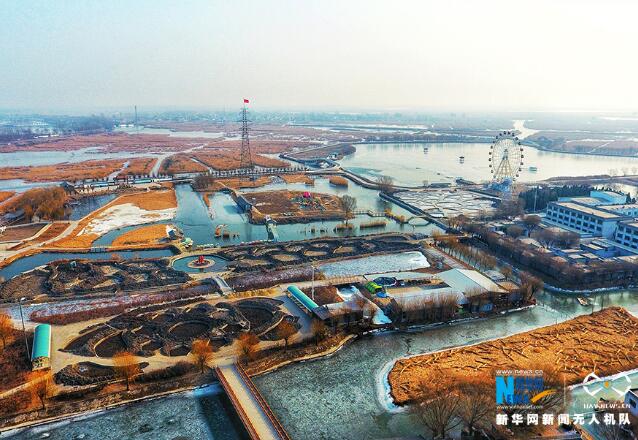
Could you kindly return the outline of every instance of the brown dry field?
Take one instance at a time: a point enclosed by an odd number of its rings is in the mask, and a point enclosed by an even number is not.
[[[349,183],[347,179],[340,176],[331,176],[329,179],[329,183],[336,186],[343,186],[347,187]]]
[[[23,242],[11,248],[11,250],[23,249],[24,248],[36,244],[42,243],[52,239],[59,235],[69,227],[69,222],[65,221],[59,221],[53,223],[40,235],[34,239],[29,241]]]
[[[205,138],[182,138],[165,135],[113,133],[105,133],[92,135],[77,135],[47,139],[39,139],[2,146],[1,152],[28,151],[72,151],[92,147],[104,152],[137,152],[145,154],[152,152],[179,152],[196,146],[209,144],[215,139]]]
[[[168,225],[162,224],[155,225],[144,226],[124,233],[114,239],[111,245],[113,247],[147,245],[158,244],[163,239],[167,238],[166,227]]]
[[[297,183],[301,183],[310,185],[314,185],[314,180],[305,174],[283,174],[278,176],[287,183],[290,184]]]
[[[13,196],[16,193],[13,191],[0,191],[0,203],[1,203]]]
[[[176,154],[164,160],[161,165],[161,173],[171,175],[183,173],[196,173],[209,171],[206,167],[196,162],[191,159],[192,155],[188,154]]]
[[[240,161],[239,150],[221,149],[213,150],[209,149],[204,152],[200,152],[194,153],[190,156],[194,158],[210,167],[219,170],[230,170],[240,168]],[[266,167],[289,167],[288,163],[277,159],[259,155],[253,153],[252,156],[253,163],[259,166]]]
[[[243,178],[238,177],[234,178],[226,178],[216,179],[213,185],[209,186],[207,189],[212,192],[218,191],[225,188],[229,188],[237,190],[243,188],[254,188],[261,187],[272,182],[268,176],[259,176],[255,181],[251,180],[245,177]]]
[[[592,371],[601,377],[638,368],[638,319],[621,307],[611,307],[590,315],[584,315],[559,324],[545,327],[504,338],[469,346],[398,360],[390,371],[388,379],[391,387],[391,394],[395,402],[400,405],[407,404],[419,398],[423,391],[423,383],[431,382],[435,376],[454,377],[456,381],[473,380],[491,380],[495,370],[515,370],[542,369],[542,365],[555,367],[563,374],[568,385],[580,382]]]
[[[168,190],[164,191],[151,191],[127,194],[122,195],[80,220],[77,227],[66,237],[49,244],[50,247],[63,248],[88,248],[99,236],[96,234],[80,234],[81,231],[94,219],[113,206],[129,203],[133,204],[144,210],[160,210],[178,207],[174,190]]]
[[[151,172],[154,165],[158,159],[151,157],[142,157],[140,158],[134,158],[129,160],[129,166],[118,176],[124,176],[147,175]]]
[[[0,168],[0,180],[9,179],[22,179],[33,182],[58,181],[76,181],[84,179],[101,179],[118,170],[123,166],[125,160],[119,159],[114,159],[110,160],[93,160],[75,163],[68,163],[40,166],[30,166],[4,167]]]

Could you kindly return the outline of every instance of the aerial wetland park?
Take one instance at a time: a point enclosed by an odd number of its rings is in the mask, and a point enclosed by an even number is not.
[[[638,130],[635,47],[638,6],[632,2],[466,1],[211,1],[48,2],[7,0],[0,14],[0,88],[0,439],[112,440],[637,440],[638,430]]]

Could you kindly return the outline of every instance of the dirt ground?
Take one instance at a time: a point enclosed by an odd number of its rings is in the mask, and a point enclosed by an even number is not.
[[[163,224],[158,224],[156,225],[152,225],[140,227],[124,233],[114,239],[112,243],[113,247],[132,245],[152,244],[156,244],[167,238],[167,225]]]
[[[0,236],[0,241],[5,242],[16,241],[23,240],[30,237],[34,235],[43,228],[47,224],[43,223],[39,223],[37,224],[30,224],[7,228]]]
[[[310,197],[304,197],[304,192],[298,191],[278,190],[276,191],[268,191],[245,194],[244,197],[252,204],[251,217],[254,222],[258,223],[264,220],[265,215],[269,215],[279,222],[301,222],[314,219],[344,219],[345,215],[338,197],[330,194],[310,193]]]
[[[347,179],[340,176],[331,176],[329,179],[329,183],[335,186],[340,186],[347,187],[348,185],[348,181]]]
[[[48,228],[35,238],[31,240],[20,243],[10,249],[13,250],[22,249],[29,246],[47,241],[52,239],[59,235],[66,230],[69,226],[69,222],[65,221],[59,221],[51,224]]]
[[[584,315],[559,324],[480,344],[402,359],[396,362],[388,377],[394,402],[400,405],[406,404],[418,398],[423,391],[423,383],[428,383],[430,378],[443,374],[461,383],[466,378],[476,379],[484,376],[486,381],[493,376],[495,370],[514,370],[541,369],[545,366],[556,368],[565,376],[567,385],[579,383],[592,371],[602,377],[638,368],[638,319],[622,308],[611,307],[590,315]]]

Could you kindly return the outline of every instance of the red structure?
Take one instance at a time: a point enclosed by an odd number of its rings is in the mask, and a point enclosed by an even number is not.
[[[197,264],[200,265],[201,265],[205,264],[204,257],[205,256],[202,255],[198,256]]]

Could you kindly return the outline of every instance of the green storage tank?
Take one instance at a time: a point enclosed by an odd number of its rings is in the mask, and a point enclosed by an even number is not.
[[[316,303],[304,293],[300,289],[293,285],[292,285],[287,288],[288,292],[296,299],[311,313],[313,309],[319,307]]]
[[[51,343],[51,326],[48,324],[41,324],[36,326],[34,336],[31,358],[32,366],[33,370],[48,368],[50,367]]]

